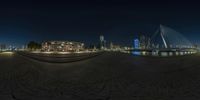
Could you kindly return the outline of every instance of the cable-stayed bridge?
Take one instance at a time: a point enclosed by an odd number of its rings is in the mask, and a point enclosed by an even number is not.
[[[159,54],[166,53],[166,55],[177,55],[192,54],[197,52],[197,48],[184,36],[180,33],[176,31],[171,28],[161,25],[160,25],[158,29],[156,31],[151,37],[150,39],[150,43],[146,44],[148,45],[148,48],[134,48],[131,50],[129,51],[146,52],[155,53],[159,55]]]
[[[194,45],[184,36],[180,33],[168,27],[161,25],[160,26],[156,32],[152,35],[151,39],[151,43],[153,44],[151,48],[157,48],[164,49],[177,48],[181,49],[182,48],[194,48]],[[157,47],[155,46],[153,45],[157,45]]]

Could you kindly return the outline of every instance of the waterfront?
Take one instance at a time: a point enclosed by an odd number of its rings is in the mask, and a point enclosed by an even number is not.
[[[0,88],[0,96],[1,100],[61,100],[111,100],[147,100],[151,99],[155,100],[159,99],[163,100],[168,99],[173,100],[179,99],[186,100],[184,99],[196,100],[200,99],[200,78],[200,65],[200,55],[193,55],[170,57],[161,58],[159,57],[146,57],[134,56],[129,54],[119,53],[113,53],[111,52],[88,59],[76,62],[56,64],[37,61],[17,54],[6,54],[0,55],[0,61],[1,65],[0,70],[0,81],[1,79]]]
[[[170,57],[178,56],[182,56],[195,54],[198,52],[194,51],[193,52],[191,51],[187,51],[183,52],[185,51],[180,52],[176,51],[178,52],[171,51],[167,51],[155,52],[141,51],[126,51],[124,52],[123,50],[123,53],[127,53],[137,56],[147,56],[162,57],[168,57],[172,56]]]

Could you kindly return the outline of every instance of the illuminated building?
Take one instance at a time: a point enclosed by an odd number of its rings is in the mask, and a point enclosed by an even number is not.
[[[102,34],[100,37],[100,42],[103,42],[104,40],[104,36]]]
[[[140,44],[139,39],[134,39],[134,46],[132,46],[136,49],[139,49],[140,48]]]
[[[149,49],[151,45],[151,39],[148,37],[144,35],[140,35],[139,41],[140,43],[140,49]]]
[[[110,44],[110,49],[114,49],[112,48],[114,47],[112,41]]]
[[[48,51],[57,52],[76,52],[84,50],[84,43],[77,42],[67,41],[46,41],[48,42],[43,42],[42,45],[42,51],[46,51],[50,52]]]
[[[146,37],[143,35],[141,35],[139,39],[140,43],[140,47],[141,49],[145,49],[146,47]]]
[[[151,47],[151,39],[149,38],[147,38],[147,44],[146,49],[150,49]]]
[[[114,45],[111,41],[110,46],[110,50],[116,51],[121,50],[121,47],[118,45]]]
[[[102,34],[100,37],[100,47],[101,49],[105,49],[106,45],[106,40],[104,40],[104,36]]]

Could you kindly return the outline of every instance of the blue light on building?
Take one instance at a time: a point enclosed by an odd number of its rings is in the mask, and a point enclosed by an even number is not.
[[[132,46],[136,49],[139,49],[140,45],[139,43],[139,39],[134,39],[134,46]]]

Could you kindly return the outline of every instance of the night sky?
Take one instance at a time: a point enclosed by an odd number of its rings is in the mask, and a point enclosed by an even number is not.
[[[38,1],[34,0],[31,1],[27,0],[25,1],[11,0],[0,1],[0,43],[10,44],[15,45],[21,45],[26,44],[28,41],[32,40],[40,42],[47,40],[68,40],[84,42],[87,44],[93,44],[98,43],[99,39],[99,35],[103,34],[105,38],[108,42],[112,41],[115,44],[127,45],[128,46],[131,44],[134,37],[141,33],[151,36],[156,30],[160,24],[173,28],[181,33],[194,43],[200,43],[200,13],[199,9],[200,9],[199,3],[194,2],[190,3],[191,2],[177,1],[162,1],[162,2],[147,0],[149,1],[137,1],[133,0],[129,1],[123,0],[90,0],[92,1],[84,0],[74,0],[70,1],[66,0],[65,1],[55,0],[42,0]]]

